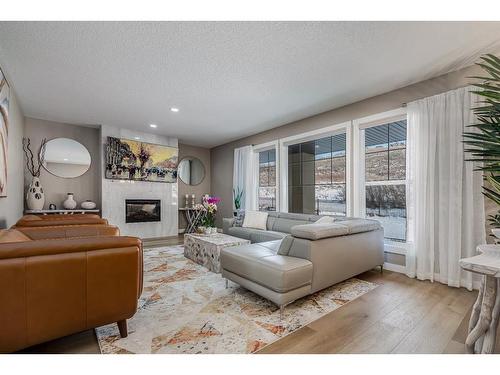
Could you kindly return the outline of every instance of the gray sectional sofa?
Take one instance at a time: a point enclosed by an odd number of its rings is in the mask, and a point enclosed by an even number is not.
[[[282,314],[284,306],[300,298],[318,291],[378,266],[382,267],[384,260],[383,229],[378,221],[354,218],[338,218],[332,223],[323,224],[315,223],[320,217],[315,215],[295,214],[270,212],[267,221],[267,230],[239,227],[234,225],[235,219],[224,219],[223,232],[233,236],[250,240],[252,244],[222,249],[220,256],[222,276],[260,295],[278,305]]]

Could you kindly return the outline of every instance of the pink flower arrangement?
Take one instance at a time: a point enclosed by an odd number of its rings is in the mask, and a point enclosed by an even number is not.
[[[208,227],[215,227],[215,218],[217,210],[217,206],[220,201],[221,203],[221,199],[219,197],[211,196],[207,194],[203,196],[202,201],[202,205],[205,212],[204,225]]]

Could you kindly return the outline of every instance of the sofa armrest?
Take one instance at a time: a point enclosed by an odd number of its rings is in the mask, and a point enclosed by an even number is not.
[[[227,233],[229,228],[233,226],[234,226],[235,220],[235,218],[223,218],[223,233]]]
[[[16,229],[24,234],[33,240],[52,239],[64,239],[78,237],[114,236],[120,236],[119,227],[108,225],[73,225],[71,226],[56,226],[34,227],[17,227]]]
[[[98,250],[112,249],[116,249],[128,247],[137,247],[142,250],[142,243],[140,239],[134,237],[116,236],[107,236],[105,237],[83,237],[64,239],[49,239],[32,241],[3,243],[0,244],[0,259],[7,259],[28,257],[35,256],[63,254],[73,253]]]

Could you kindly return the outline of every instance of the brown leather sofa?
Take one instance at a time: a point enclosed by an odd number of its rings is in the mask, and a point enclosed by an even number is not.
[[[127,335],[126,321],[136,313],[138,299],[142,291],[142,243],[138,238],[117,236],[117,228],[109,226],[97,229],[91,225],[81,225],[73,228],[68,227],[20,228],[0,231],[0,352],[10,352],[70,334],[111,323],[117,322],[122,338]],[[79,233],[78,239],[71,237]]]
[[[108,225],[108,221],[95,214],[53,214],[49,215],[25,215],[12,227],[39,227],[48,226],[71,225]]]

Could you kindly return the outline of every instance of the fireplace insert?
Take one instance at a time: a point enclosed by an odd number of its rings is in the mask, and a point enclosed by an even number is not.
[[[125,203],[126,203],[126,223],[158,222],[162,221],[161,220],[161,200],[143,199],[127,199]]]

